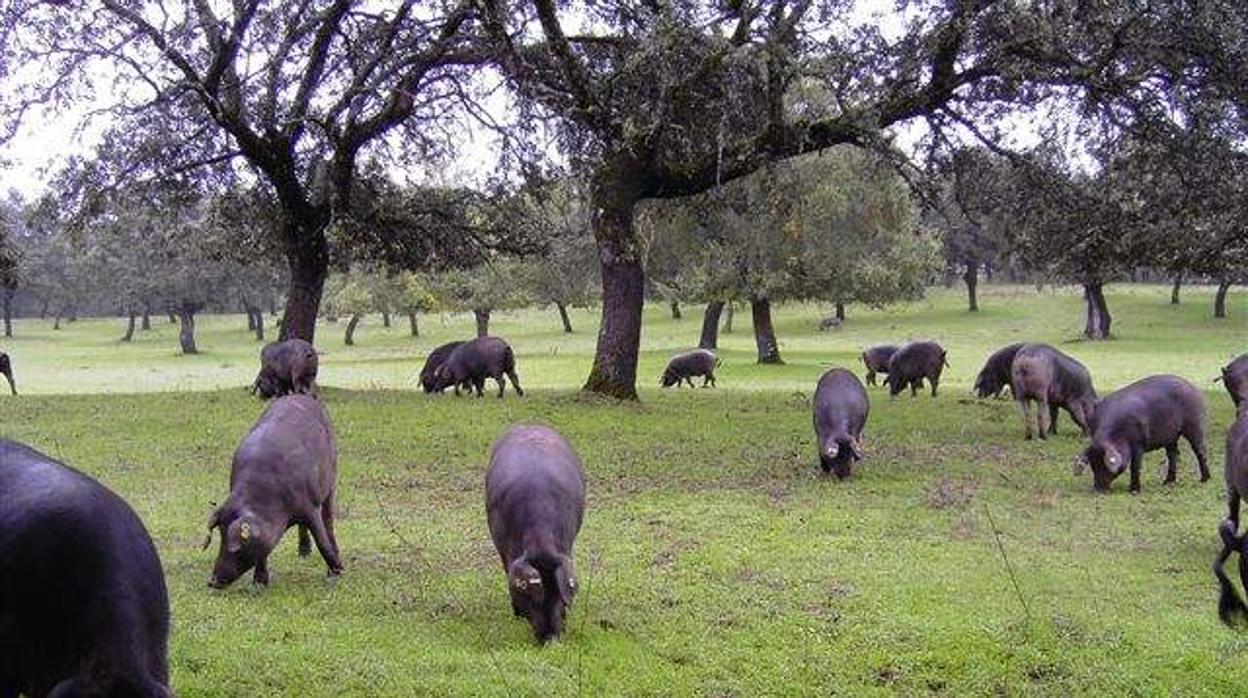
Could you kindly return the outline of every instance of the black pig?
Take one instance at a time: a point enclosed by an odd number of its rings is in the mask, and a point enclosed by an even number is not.
[[[156,549],[141,520],[124,500],[93,479],[17,442],[0,439],[0,584],[0,696],[119,696],[152,698],[168,696],[168,662],[169,604],[164,575]]]
[[[435,389],[439,391],[454,386],[456,395],[460,395],[460,385],[471,384],[480,398],[483,394],[485,379],[490,376],[498,383],[498,398],[504,397],[505,386],[504,375],[509,378],[518,396],[523,396],[523,391],[518,381],[514,352],[507,342],[497,337],[480,337],[464,343],[454,349],[442,364],[435,371]]]
[[[861,355],[861,359],[867,370],[865,377],[866,383],[873,386],[877,385],[876,377],[877,373],[887,374],[889,361],[899,347],[895,345],[879,345],[868,348]]]
[[[1024,343],[1016,343],[1001,348],[990,355],[977,377],[974,388],[978,397],[982,399],[991,396],[998,399],[1005,388],[1010,387],[1012,379],[1012,365],[1017,351],[1022,347]]]
[[[327,410],[314,396],[292,395],[276,399],[268,408],[234,453],[228,499],[210,515],[204,549],[209,546],[213,529],[220,529],[221,544],[209,585],[217,589],[227,586],[254,566],[253,582],[260,587],[269,582],[267,558],[290,525],[301,526],[300,554],[308,553],[304,528],[308,529],[333,578],[343,571],[332,522],[336,474],[336,442]]]
[[[859,442],[869,414],[869,399],[865,388],[854,374],[844,369],[834,368],[824,373],[818,382],[813,403],[813,421],[821,467],[824,473],[833,472],[841,479],[850,476],[852,463],[865,458]]]
[[[1030,411],[1032,401],[1037,402],[1037,422],[1040,439],[1047,439],[1047,434],[1057,434],[1058,407],[1066,410],[1085,436],[1090,433],[1090,421],[1096,408],[1097,397],[1090,374],[1082,363],[1046,344],[1026,344],[1017,350],[1012,364],[1011,389],[1019,406],[1024,424],[1025,438],[1033,439]]]
[[[675,385],[679,387],[682,381],[688,382],[690,388],[695,387],[691,377],[697,376],[703,376],[703,382],[702,387],[715,386],[716,382],[714,371],[721,363],[718,357],[711,351],[704,349],[696,349],[675,356],[669,361],[660,379],[660,385],[665,388]]]
[[[464,343],[463,341],[454,341],[438,346],[429,354],[420,373],[420,382],[425,393],[442,392],[445,388],[438,388],[438,383],[435,377],[436,371],[446,360],[455,349]]]
[[[17,395],[13,373],[11,359],[7,354],[0,352],[0,374],[4,375],[10,387],[12,395]]]
[[[252,392],[264,399],[295,393],[302,394],[312,394],[318,370],[318,358],[315,350],[309,342],[298,338],[266,344],[261,351],[261,368],[251,388]]]
[[[1235,406],[1240,406],[1248,397],[1248,354],[1242,354],[1233,360],[1226,366],[1221,369],[1221,375],[1214,381],[1222,381]]]
[[[917,341],[905,345],[896,351],[889,360],[888,371],[885,383],[890,389],[890,396],[894,397],[909,386],[913,397],[922,386],[924,378],[931,382],[932,397],[936,397],[940,377],[944,367],[948,365],[945,350],[937,343],[930,341]]]
[[[543,644],[563,632],[567,608],[571,605],[577,588],[572,556],[574,542],[582,523],[585,505],[585,479],[581,461],[565,438],[549,427],[536,425],[518,425],[509,429],[492,445],[489,469],[486,476],[486,510],[491,537],[507,574],[509,592],[514,613],[528,619],[536,639]]]
[[[1228,515],[1218,529],[1224,545],[1214,562],[1213,570],[1220,586],[1219,617],[1230,626],[1248,620],[1248,609],[1241,596],[1234,588],[1221,567],[1232,552],[1240,552],[1240,572],[1241,582],[1248,590],[1248,536],[1238,536],[1240,505],[1242,498],[1248,494],[1248,408],[1240,407],[1236,420],[1228,432],[1226,443],[1225,476],[1227,491]]]
[[[1095,490],[1107,491],[1113,479],[1129,466],[1130,470],[1130,491],[1137,494],[1140,489],[1140,470],[1144,453],[1161,448],[1166,450],[1168,464],[1165,483],[1173,483],[1176,476],[1179,437],[1185,438],[1197,457],[1201,482],[1209,480],[1205,439],[1206,407],[1204,395],[1184,379],[1170,375],[1160,375],[1142,379],[1107,396],[1097,404],[1090,444],[1083,451],[1082,460],[1092,467]]]

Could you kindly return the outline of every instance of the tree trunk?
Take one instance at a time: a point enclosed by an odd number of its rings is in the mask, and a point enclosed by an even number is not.
[[[1229,279],[1222,279],[1219,284],[1215,295],[1214,310],[1214,318],[1226,318],[1226,301],[1227,295],[1232,283]]]
[[[555,302],[561,319],[564,333],[572,333],[573,330],[567,310],[566,306],[560,302]]]
[[[77,309],[76,304],[71,304],[68,308],[66,321],[71,322],[76,322],[78,319]]]
[[[965,271],[963,274],[963,280],[966,285],[968,297],[968,312],[979,312],[977,296],[978,274],[979,264],[977,260],[972,260],[967,262]]]
[[[328,214],[307,212],[301,215],[288,211],[283,211],[286,220],[283,232],[285,248],[290,275],[290,282],[280,334],[280,340],[298,338],[314,343],[316,325],[324,284],[328,271],[328,244],[324,233],[328,223]]]
[[[629,157],[618,155],[602,163],[593,175],[591,195],[592,224],[601,265],[602,301],[601,320],[593,365],[583,390],[622,399],[637,400],[636,379],[645,285],[639,245],[634,228],[634,207],[641,195],[641,169]]]
[[[670,301],[671,315],[673,320],[680,320],[683,318],[679,303],[679,301],[674,300]]]
[[[358,314],[352,314],[345,330],[344,341],[347,346],[354,346],[354,333],[362,315]]]
[[[49,306],[49,301],[45,300],[42,300],[40,305],[39,316],[40,319],[45,319],[47,315]]]
[[[391,317],[389,311],[382,311],[383,328],[391,328]]]
[[[1084,334],[1089,340],[1102,340],[1109,339],[1112,319],[1103,294],[1103,284],[1098,281],[1084,283],[1084,293],[1087,316]]]
[[[150,312],[150,302],[145,301],[142,313],[141,330],[146,331],[151,331]]]
[[[758,354],[758,364],[784,364],[779,352],[772,321],[770,299],[751,299],[751,305],[753,324]]]
[[[12,288],[5,288],[3,294],[3,309],[4,337],[9,338],[13,337],[12,326],[12,298],[14,291]]]
[[[1175,275],[1173,282],[1170,301],[1171,305],[1180,305],[1180,290],[1183,278],[1182,272],[1180,272]]]
[[[713,350],[717,349],[718,334],[720,319],[725,303],[718,300],[708,302],[704,315],[699,343],[700,348]]]
[[[254,331],[256,328],[256,313],[254,308],[248,304],[244,305],[247,321],[247,327],[248,331]]]
[[[136,325],[136,313],[133,311],[128,311],[128,322],[126,331],[120,341],[125,342],[131,342],[132,340]]]
[[[60,330],[61,315],[63,314],[58,310],[55,314],[53,330]]]
[[[985,278],[988,283],[992,283],[994,274],[994,268],[990,262],[986,262],[982,264]]]
[[[476,329],[477,337],[484,337],[489,335],[489,326],[491,311],[488,309],[474,309],[473,311],[476,323]]]
[[[846,316],[845,313],[845,304],[841,301],[837,301],[835,304],[835,317],[840,321],[844,322]]]
[[[410,336],[415,337],[419,337],[419,328],[417,314],[414,312],[409,312],[408,315],[410,331]]]
[[[194,332],[195,332],[194,315],[198,309],[195,304],[185,302],[179,307],[178,316],[180,323],[180,329],[179,338],[182,351],[183,354],[199,354],[196,344]]]
[[[264,316],[262,310],[256,307],[253,312],[255,337],[257,341],[264,341],[265,337],[264,330]]]
[[[171,310],[167,312],[168,316],[169,322],[171,324],[177,324],[178,318],[176,314]]]

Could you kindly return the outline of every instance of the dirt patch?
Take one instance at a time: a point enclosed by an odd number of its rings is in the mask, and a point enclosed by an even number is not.
[[[952,508],[963,509],[967,507],[974,497],[978,490],[978,485],[974,480],[942,476],[938,481],[928,488],[925,498],[928,507],[940,510]]]

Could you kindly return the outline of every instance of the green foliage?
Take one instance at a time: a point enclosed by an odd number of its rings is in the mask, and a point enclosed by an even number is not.
[[[430,284],[433,295],[438,299],[439,307],[443,310],[456,312],[501,310],[522,307],[531,304],[531,290],[527,281],[529,274],[524,263],[512,258],[500,257],[475,267],[467,269],[453,269],[430,275]]]

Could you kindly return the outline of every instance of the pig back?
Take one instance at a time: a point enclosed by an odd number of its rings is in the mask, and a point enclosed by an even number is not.
[[[288,486],[300,483],[313,486],[322,497],[332,490],[336,469],[336,440],[327,410],[319,400],[309,395],[293,394],[273,400],[235,452],[230,483],[232,489],[245,479],[276,480]]]
[[[490,463],[486,478],[486,506],[492,537],[501,551],[510,542],[516,542],[531,530],[539,530],[552,535],[563,553],[569,551],[582,522],[585,502],[585,479],[580,459],[565,438],[549,427],[538,425],[519,425],[511,428],[497,440],[491,450]]]

